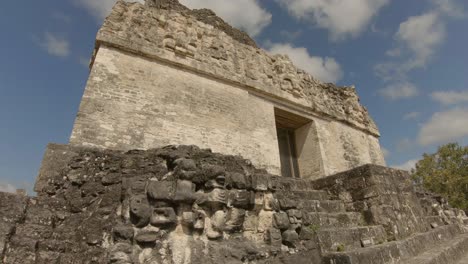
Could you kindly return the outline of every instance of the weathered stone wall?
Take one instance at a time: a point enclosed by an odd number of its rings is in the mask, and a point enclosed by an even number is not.
[[[310,152],[303,152],[300,158],[301,177],[318,178],[368,163],[385,165],[378,141],[378,131],[365,109],[360,104],[354,89],[321,83],[297,68],[285,56],[271,56],[254,46],[240,43],[241,32],[234,33],[223,27],[213,26],[199,17],[197,11],[191,11],[172,0],[151,2],[147,6],[119,1],[99,32],[91,72],[71,137],[70,144],[115,149],[152,148],[170,144],[193,144],[227,154],[239,154],[251,160],[255,165],[277,174],[280,166],[275,127],[274,108],[278,107],[286,111],[298,113],[312,122],[314,131],[308,131],[315,139],[315,146],[305,146]]]
[[[427,193],[413,193],[408,176],[401,171],[370,165],[315,181],[295,179],[275,176],[253,167],[249,161],[237,156],[227,156],[193,146],[170,146],[150,150],[114,151],[50,144],[46,153],[36,185],[37,197],[29,198],[17,195],[0,193],[0,259],[4,264],[91,263],[143,264],[148,263],[183,264],[196,263],[305,264],[321,262],[342,264],[365,263],[392,263],[418,255],[443,241],[448,243],[452,237],[457,241],[447,247],[452,260],[459,258],[468,244],[468,235],[463,235],[463,225],[468,219],[461,210],[455,210]]]
[[[302,211],[287,193],[292,189],[305,189],[311,186],[306,181],[277,177],[254,168],[249,161],[237,156],[226,156],[192,146],[167,147],[145,151],[134,150],[129,152],[107,151],[51,144],[46,154],[36,186],[38,197],[29,199],[26,211],[24,201],[1,200],[0,209],[9,226],[0,235],[5,244],[2,258],[5,263],[172,263],[265,263],[288,263],[299,260],[306,264],[311,259],[320,259],[320,251],[312,231],[307,228],[312,212]]]
[[[277,141],[273,106],[262,99],[227,84],[197,75],[186,71],[114,49],[101,46],[93,66],[70,141],[71,144],[105,148],[126,150],[138,148],[147,149],[173,144],[193,144],[205,148],[211,148],[215,151],[227,154],[241,155],[249,159],[257,166],[276,174],[280,171],[279,153]]]
[[[279,55],[272,56],[260,49],[238,42],[224,32],[208,24],[201,22],[195,17],[189,13],[148,7],[137,3],[127,3],[123,1],[118,1],[112,12],[105,21],[97,36],[97,48],[102,44],[112,46],[148,57],[168,61],[181,67],[239,84],[259,93],[278,98],[294,105],[299,106],[305,111],[344,122],[378,137],[379,132],[365,108],[359,103],[359,99],[354,88],[346,87],[338,87],[332,84],[324,84],[293,65],[289,58]]]
[[[352,211],[363,212],[366,216],[368,222],[374,224],[383,225],[386,229],[388,236],[391,240],[399,240],[407,237],[419,232],[426,232],[430,227],[430,223],[427,223],[426,218],[428,212],[424,210],[418,197],[414,191],[411,179],[406,171],[397,170],[384,167],[370,165],[360,167],[349,171],[314,181],[312,184],[317,189],[326,190],[338,197],[346,203],[348,211]]]
[[[189,72],[163,63],[101,45],[93,66],[69,143],[76,145],[125,150],[136,148],[147,149],[172,144],[195,144],[202,147],[212,148],[216,152],[241,155],[251,160],[257,167],[266,169],[271,173],[278,174],[280,170],[279,153],[275,129],[274,102],[268,101],[235,86]],[[337,121],[319,119],[314,116],[308,116],[312,124],[305,133],[310,133],[310,137],[315,137],[299,154],[302,171],[301,175],[305,178],[317,178],[343,171],[368,163],[385,165],[377,138],[363,131],[355,129]],[[313,168],[306,168],[314,163]]]
[[[385,161],[381,151],[379,142],[377,138],[373,136],[338,122],[332,121],[326,121],[318,119],[314,119],[318,137],[318,144],[320,144],[321,153],[324,175],[332,175],[336,173],[341,172],[367,164],[385,165]],[[311,178],[319,178],[323,175],[319,175]]]

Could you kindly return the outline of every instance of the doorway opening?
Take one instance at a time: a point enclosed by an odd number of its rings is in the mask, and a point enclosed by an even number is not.
[[[311,121],[305,118],[288,112],[281,109],[275,108],[275,117],[277,134],[282,176],[287,177],[292,177],[299,178],[301,177],[299,164],[298,159],[298,147],[301,148],[302,147],[297,145],[302,143],[297,140],[296,136],[298,129],[311,122]]]

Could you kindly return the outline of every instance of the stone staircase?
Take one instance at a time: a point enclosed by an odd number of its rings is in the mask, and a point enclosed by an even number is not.
[[[403,197],[400,205],[411,207],[409,211],[416,214],[413,218],[417,220],[419,227],[410,227],[411,231],[404,234],[388,232],[389,226],[383,222],[379,223],[380,216],[376,216],[376,206],[371,202],[380,196],[386,197],[388,189],[383,188],[380,193],[373,191],[372,195],[359,193],[357,197],[354,191],[338,192],[331,186],[344,185],[352,186],[353,176],[348,174],[319,180],[310,185],[304,184],[297,184],[277,193],[277,197],[281,203],[285,198],[295,202],[296,208],[302,210],[302,223],[315,233],[315,238],[320,248],[324,264],[371,264],[396,263],[419,264],[450,264],[454,263],[467,264],[468,254],[468,218],[454,209],[427,194],[423,194],[409,190],[407,186],[400,186],[404,192],[396,192],[392,194]],[[363,167],[358,175],[362,182],[369,182],[376,172],[372,170],[375,166],[370,169]],[[403,172],[386,169],[384,176],[392,177]],[[362,202],[352,198],[369,197],[364,199],[367,204],[362,208]],[[369,187],[361,186],[360,192]],[[394,205],[387,201],[384,206]],[[394,182],[400,177],[393,177]]]
[[[361,168],[357,178],[350,174],[318,180],[310,186],[303,187],[309,190],[291,190],[291,196],[304,211],[303,220],[316,234],[316,238],[321,249],[324,264],[367,264],[388,263],[435,264],[466,263],[468,256],[468,218],[463,215],[457,215],[457,210],[449,207],[429,195],[418,193],[414,196],[408,196],[411,192],[404,186],[405,192],[395,192],[394,195],[399,197],[401,203],[407,206],[411,206],[410,211],[420,215],[412,216],[419,221],[420,227],[402,236],[388,231],[388,226],[383,222],[379,223],[375,207],[371,202],[376,200],[379,196],[386,197],[385,188],[381,189],[381,193],[375,192],[374,186],[362,186],[358,194],[351,190],[337,192],[335,188],[341,184],[348,187],[353,186],[353,179],[359,178],[363,182],[372,182],[375,172]],[[382,175],[391,178],[393,174],[402,172],[391,170]],[[356,197],[365,197],[365,207],[361,206],[363,201],[356,201]],[[396,206],[390,202],[378,204],[382,207]],[[361,193],[369,188],[373,190],[372,195]],[[392,179],[397,181],[397,176]],[[311,190],[314,188],[323,190]]]
[[[66,147],[53,153],[77,153],[50,159],[54,166],[41,180],[43,184],[38,196],[32,199],[0,193],[0,262],[13,264],[74,263],[168,263],[297,264],[468,264],[468,222],[465,213],[452,208],[442,198],[415,188],[406,172],[373,165],[367,165],[345,172],[316,180],[294,179],[270,175],[256,169],[240,157],[222,156],[189,146],[176,148],[171,147],[148,151],[136,151],[123,153],[110,151],[101,152]]]

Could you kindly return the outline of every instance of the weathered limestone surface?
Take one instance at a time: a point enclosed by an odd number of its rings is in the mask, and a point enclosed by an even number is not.
[[[264,168],[273,173],[279,173],[279,158],[273,107],[262,99],[243,90],[234,88],[226,84],[198,76],[183,70],[158,63],[138,56],[102,46],[97,55],[82,101],[79,113],[71,136],[70,144],[125,150],[137,148],[147,149],[172,144],[194,144],[203,148],[211,148],[215,151],[227,154],[239,154],[251,160],[256,166]]]
[[[317,115],[339,120],[378,136],[379,132],[367,111],[360,103],[354,88],[346,87],[338,87],[332,84],[324,84],[303,71],[295,67],[287,57],[280,55],[271,56],[261,49],[240,43],[219,29],[200,21],[189,12],[175,12],[170,9],[148,8],[141,4],[119,1],[99,32],[97,38],[98,47],[103,44],[140,54],[147,57],[162,59],[198,72],[246,86],[262,94],[268,94],[300,106]]]
[[[299,114],[311,122],[296,132],[297,136],[308,141],[304,144],[297,144],[301,176],[313,179],[340,172],[368,163],[385,165],[378,139],[378,131],[364,107],[360,105],[355,90],[321,83],[297,68],[285,56],[272,56],[242,40],[243,32],[229,30],[226,25],[202,18],[201,14],[209,11],[192,11],[174,1],[148,1],[146,6],[119,1],[98,34],[96,51],[90,75],[70,141],[73,145],[125,150],[137,148],[146,149],[172,144],[193,144],[226,154],[241,155],[251,160],[256,167],[266,169],[272,174],[280,173],[280,162],[276,131],[274,109],[279,108],[292,113]]]
[[[6,243],[11,236],[14,232],[15,225],[22,220],[27,203],[27,198],[23,196],[13,194],[5,193],[0,192],[0,252],[1,256],[0,261],[3,257],[3,251],[4,253]]]
[[[463,212],[449,207],[443,199],[422,191],[411,191],[407,176],[403,172],[373,165],[369,165],[323,179],[312,181],[274,176],[253,167],[249,161],[237,156],[226,156],[193,146],[171,146],[149,150],[115,151],[50,144],[46,153],[36,187],[38,197],[29,198],[0,193],[0,237],[3,263],[127,263],[165,263],[169,264],[216,263],[286,264],[333,263],[337,264],[416,263],[453,263],[467,253],[468,235],[464,233],[466,216]],[[433,262],[417,262],[423,259]]]

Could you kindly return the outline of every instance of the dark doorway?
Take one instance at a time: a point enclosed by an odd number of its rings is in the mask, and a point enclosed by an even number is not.
[[[287,128],[282,127],[277,123],[277,135],[279,147],[280,155],[281,168],[282,176],[287,177],[300,177],[299,172],[295,142],[294,130]]]

